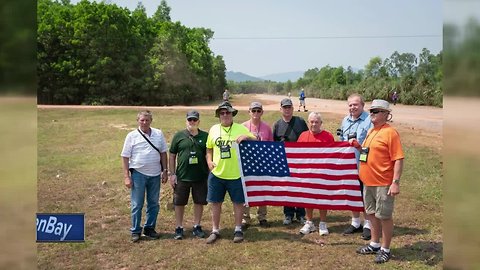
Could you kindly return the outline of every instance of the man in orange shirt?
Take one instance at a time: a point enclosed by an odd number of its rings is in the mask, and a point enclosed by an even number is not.
[[[387,123],[391,118],[391,112],[388,101],[377,99],[372,101],[370,109],[370,115],[373,128],[369,130],[366,138],[361,147],[356,139],[351,139],[350,143],[360,151],[360,161],[359,176],[364,185],[364,196],[365,210],[369,217],[371,224],[371,243],[357,249],[357,253],[362,254],[376,254],[375,263],[385,263],[391,258],[390,245],[393,234],[393,220],[392,216],[394,207],[394,197],[400,193],[400,179],[403,169],[404,154],[402,148],[399,135],[397,131]],[[382,237],[382,241],[380,244],[380,233]]]

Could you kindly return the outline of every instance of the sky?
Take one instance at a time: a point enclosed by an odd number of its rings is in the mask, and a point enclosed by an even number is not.
[[[436,54],[442,50],[442,33],[443,13],[441,0],[404,0],[400,1],[386,0],[326,0],[244,0],[240,1],[220,0],[167,0],[167,4],[172,8],[170,14],[172,21],[178,21],[188,27],[204,27],[214,31],[214,36],[210,43],[210,47],[215,55],[222,55],[228,71],[242,72],[257,77],[284,72],[303,71],[328,65],[335,67],[341,66],[362,69],[373,57],[378,56],[384,59],[391,56],[393,52],[419,54],[423,48],[429,49],[431,53]],[[106,0],[134,11],[138,1],[127,0]],[[160,0],[142,0],[150,17],[156,10]]]

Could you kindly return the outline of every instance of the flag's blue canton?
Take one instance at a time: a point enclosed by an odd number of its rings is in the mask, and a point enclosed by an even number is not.
[[[246,141],[239,144],[239,148],[242,166],[244,176],[249,176],[253,175],[258,176],[290,176],[286,156],[285,149],[283,143],[279,142]]]

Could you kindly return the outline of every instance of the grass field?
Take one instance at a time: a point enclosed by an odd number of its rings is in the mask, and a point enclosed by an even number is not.
[[[123,185],[120,154],[125,135],[136,126],[136,109],[93,109],[89,110],[81,109],[38,109],[38,212],[84,212],[86,219],[86,241],[82,243],[37,243],[38,269],[186,269],[371,269],[375,267],[381,269],[440,269],[443,265],[442,212],[442,173],[441,154],[437,145],[430,147],[405,143],[406,161],[401,188],[401,193],[396,199],[392,248],[393,259],[384,266],[374,266],[373,257],[357,255],[354,250],[365,242],[358,236],[341,236],[342,232],[350,222],[349,211],[330,211],[328,217],[330,236],[320,237],[317,232],[303,237],[298,232],[300,227],[299,223],[286,227],[282,225],[283,215],[281,207],[269,207],[268,219],[272,224],[271,228],[250,227],[245,234],[245,243],[233,244],[233,212],[231,203],[227,199],[222,212],[222,239],[214,245],[206,245],[204,240],[191,238],[192,216],[192,206],[187,206],[185,215],[186,239],[179,241],[173,240],[174,213],[168,206],[173,198],[170,185],[161,185],[161,208],[156,228],[162,235],[160,240],[131,244],[130,239],[129,192]],[[152,126],[162,129],[169,142],[177,130],[184,128],[185,111],[153,110],[154,118]],[[335,115],[323,114],[324,127],[333,133],[342,119]],[[201,111],[201,128],[206,130],[218,121],[211,111]],[[210,207],[206,206],[202,224],[208,232],[211,228]],[[279,118],[279,112],[265,112],[264,120],[271,124]],[[248,112],[240,112],[235,118],[236,123],[248,120]],[[306,118],[305,113],[298,113]]]

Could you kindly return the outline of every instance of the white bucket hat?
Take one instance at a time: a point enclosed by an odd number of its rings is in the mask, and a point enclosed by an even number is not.
[[[381,99],[376,99],[372,101],[371,105],[370,110],[375,109],[379,109],[386,110],[390,112],[391,112],[391,109],[389,107],[389,102],[386,101]]]

